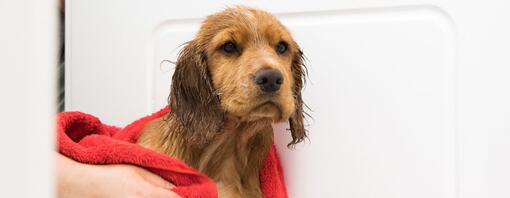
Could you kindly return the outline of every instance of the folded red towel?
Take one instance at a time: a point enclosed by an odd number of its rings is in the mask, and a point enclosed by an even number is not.
[[[183,197],[202,197],[212,198],[217,197],[217,191],[214,183],[210,178],[188,166],[181,161],[177,159],[146,149],[135,143],[139,136],[141,131],[146,123],[152,120],[162,116],[168,112],[170,108],[166,107],[158,112],[140,119],[130,124],[124,128],[120,128],[103,124],[99,119],[91,115],[79,112],[66,112],[58,114],[57,123],[57,139],[58,149],[60,153],[79,162],[91,164],[133,164],[144,168],[160,176],[176,185],[172,190]],[[276,198],[287,197],[286,187],[284,181],[282,169],[274,145],[273,146],[264,162],[260,175],[261,187],[264,197]]]

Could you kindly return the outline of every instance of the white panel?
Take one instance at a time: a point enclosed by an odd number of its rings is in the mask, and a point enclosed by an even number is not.
[[[169,103],[167,99],[169,95],[171,82],[171,78],[173,74],[178,54],[184,43],[193,39],[194,35],[198,30],[200,21],[199,19],[190,19],[188,20],[172,20],[166,21],[155,27],[151,38],[148,43],[147,69],[149,76],[147,76],[148,82],[147,88],[149,97],[147,101],[147,106],[153,111],[160,109]]]
[[[287,172],[287,180],[292,197],[392,197],[396,198],[417,197],[453,197],[455,184],[453,102],[453,61],[452,56],[453,34],[448,18],[439,11],[430,7],[365,10],[343,12],[320,12],[285,15],[280,17],[293,33],[301,45],[309,61],[310,80],[305,93],[305,99],[311,108],[314,122],[311,126],[310,144],[291,152],[285,147],[290,135],[278,130],[278,137],[287,140],[279,142],[280,149],[284,154],[284,168]],[[153,79],[150,93],[153,103],[149,105],[155,110],[166,104],[173,65],[162,60],[175,61],[179,45],[191,39],[198,28],[198,20],[174,20],[165,22],[156,28],[149,50],[153,58],[150,63],[153,75],[148,79]]]
[[[292,151],[286,150],[285,143],[290,141],[289,134],[278,127],[279,149],[282,154],[291,197],[334,197],[365,198],[369,197],[416,198],[453,198],[455,194],[455,143],[453,91],[453,30],[447,17],[442,12],[430,7],[408,8],[317,13],[313,15],[295,15],[287,21],[309,59],[310,80],[305,92],[305,98],[311,109],[310,141]]]

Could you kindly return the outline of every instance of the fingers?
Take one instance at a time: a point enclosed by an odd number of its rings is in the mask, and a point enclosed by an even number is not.
[[[173,191],[161,188],[155,188],[152,192],[150,196],[148,197],[163,198],[180,198],[180,196],[174,192]]]
[[[153,173],[143,169],[141,169],[139,173],[145,180],[155,186],[165,189],[170,189],[176,186],[169,182],[157,175]]]

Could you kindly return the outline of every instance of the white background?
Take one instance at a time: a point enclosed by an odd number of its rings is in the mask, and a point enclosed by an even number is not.
[[[0,137],[0,197],[54,197],[54,183],[53,158],[55,154],[53,142],[54,138],[54,119],[56,99],[55,88],[56,84],[57,52],[58,8],[57,1],[43,0],[9,1],[0,0]]]
[[[310,122],[310,140],[291,151],[284,147],[289,138],[280,125],[276,126],[277,145],[281,154],[291,197],[338,197],[361,198],[378,197],[399,198],[418,197],[451,198],[510,197],[510,160],[508,156],[510,136],[510,61],[508,54],[510,50],[509,3],[504,1],[447,0],[443,1],[420,0],[296,1],[241,1],[217,3],[196,1],[174,2],[161,0],[147,1],[136,0],[128,1],[73,0],[67,3],[66,40],[66,109],[79,110],[94,114],[111,124],[124,125],[137,118],[163,107],[166,103],[173,66],[159,63],[164,59],[174,60],[179,45],[192,38],[202,18],[229,5],[238,4],[250,5],[270,11],[280,18],[289,28],[307,56],[310,75],[304,94],[305,100],[312,110]]]

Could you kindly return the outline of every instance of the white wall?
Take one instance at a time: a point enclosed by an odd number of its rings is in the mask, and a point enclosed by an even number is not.
[[[0,134],[0,197],[53,197],[54,193],[52,161],[54,152],[53,143],[54,138],[53,125],[56,99],[54,94],[57,62],[57,1],[45,0],[11,1],[0,0],[0,121],[1,125]]]
[[[282,146],[288,137],[279,128],[276,132],[292,197],[436,197],[489,198],[509,197],[510,160],[507,156],[510,149],[510,60],[507,55],[510,50],[509,3],[505,1],[445,0],[271,1],[232,1],[219,3],[210,1],[188,1],[178,3],[161,0],[150,1],[88,0],[75,0],[70,2],[67,14],[67,109],[93,113],[109,123],[123,125],[164,105],[172,72],[172,65],[159,65],[162,59],[175,60],[178,45],[192,38],[201,18],[230,4],[248,4],[274,12],[289,27],[309,58],[310,81],[305,90],[305,99],[313,110],[310,128],[310,142],[290,152]]]

